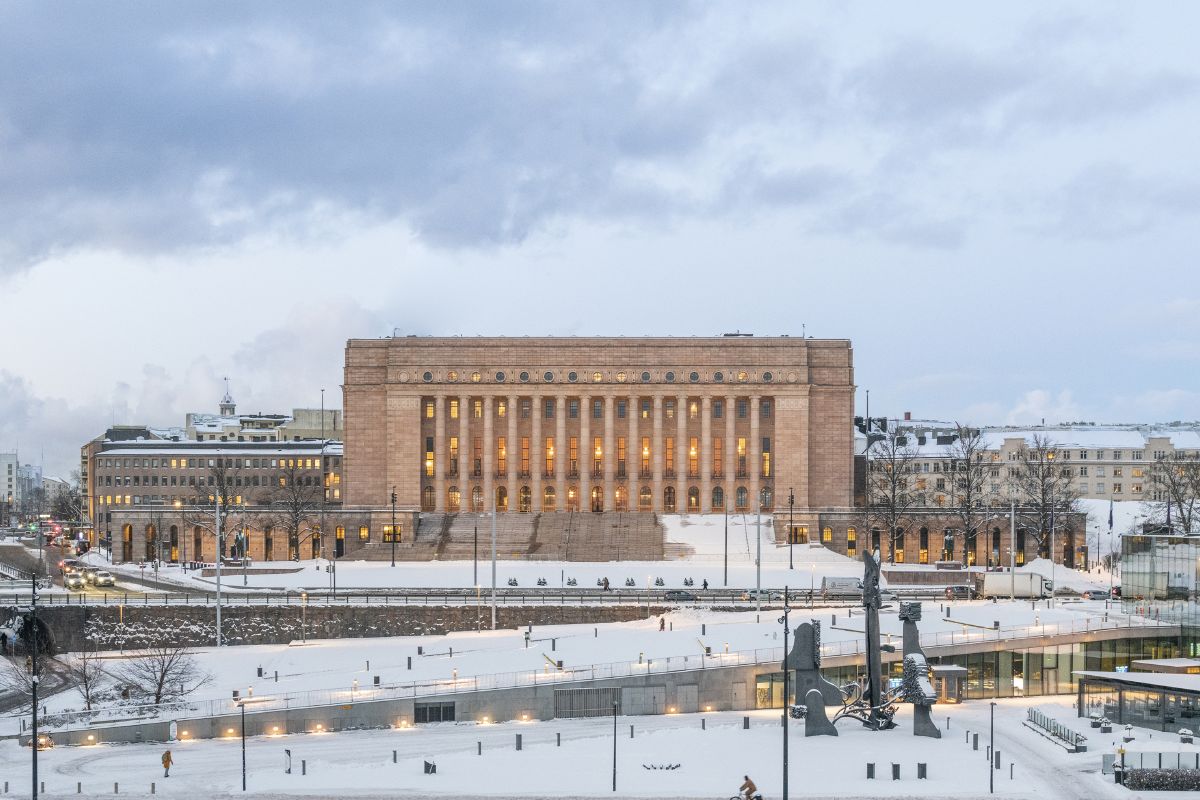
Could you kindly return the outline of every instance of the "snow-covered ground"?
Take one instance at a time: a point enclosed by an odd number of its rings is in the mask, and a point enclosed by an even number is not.
[[[778,711],[749,712],[751,729],[742,729],[743,712],[618,718],[615,736],[612,718],[500,724],[448,723],[408,729],[253,738],[247,741],[247,793],[260,797],[389,797],[404,796],[561,798],[592,797],[721,798],[733,795],[745,774],[752,776],[767,799],[781,796],[782,737]],[[838,723],[839,737],[803,737],[804,721],[789,721],[790,794],[794,797],[858,797],[989,798],[989,775],[994,775],[996,797],[1104,800],[1131,795],[1099,772],[1102,753],[1110,750],[1107,742],[1093,741],[1087,753],[1069,754],[1022,726],[1027,708],[1035,705],[1088,734],[1087,722],[1075,719],[1069,698],[998,700],[995,712],[995,748],[1000,752],[1001,770],[989,771],[987,756],[990,705],[983,701],[934,708],[934,718],[944,735],[938,740],[911,736],[911,708],[902,706],[895,731],[871,732],[850,721]],[[175,742],[171,778],[164,779],[159,760],[165,746],[158,744],[57,748],[40,754],[40,775],[49,796],[75,795],[77,782],[87,796],[108,795],[118,782],[120,795],[147,796],[154,781],[156,794],[177,797],[228,797],[241,795],[241,751],[239,739]],[[11,780],[11,793],[28,794],[29,751],[7,740],[0,744],[0,773]],[[917,763],[928,764],[928,780],[916,779]],[[617,790],[612,792],[614,740],[616,744]],[[424,761],[436,762],[436,775],[423,774]],[[876,780],[865,778],[868,761],[876,764]],[[901,780],[890,780],[892,762],[900,765]],[[292,774],[285,774],[285,749],[291,753]],[[1155,798],[1174,800],[1184,794],[1154,793]],[[980,733],[979,751],[969,742],[972,733]],[[521,733],[523,750],[515,750],[515,735]]]

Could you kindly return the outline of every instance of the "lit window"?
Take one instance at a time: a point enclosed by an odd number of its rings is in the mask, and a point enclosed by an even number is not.
[[[449,382],[454,382],[458,380],[458,373],[452,370],[448,372],[447,378]]]
[[[593,382],[600,382],[602,379],[602,374],[599,372],[594,372],[592,376]]]
[[[621,383],[626,381],[626,372],[618,372],[616,376],[616,380]]]
[[[477,371],[472,373],[471,378],[472,383],[479,383],[481,380],[481,374]]]

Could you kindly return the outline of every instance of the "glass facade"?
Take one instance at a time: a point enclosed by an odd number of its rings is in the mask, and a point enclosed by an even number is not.
[[[1167,731],[1183,727],[1195,729],[1200,721],[1200,692],[1178,689],[1137,686],[1135,676],[1130,676],[1130,681],[1087,676],[1082,678],[1079,693],[1079,717],[1096,715],[1107,718],[1118,725],[1131,724],[1135,726]]]
[[[1122,536],[1120,568],[1123,610],[1127,613],[1180,624],[1183,630],[1183,655],[1190,657],[1200,656],[1200,598],[1197,593],[1200,582],[1200,537],[1157,535]]]
[[[1115,671],[1119,668],[1128,668],[1132,660],[1147,658],[1173,658],[1183,656],[1176,637],[1143,637],[1082,643],[1050,645],[1013,651],[988,652],[942,657],[931,656],[928,660],[931,665],[948,664],[964,667],[967,671],[962,693],[963,700],[1075,693],[1078,687],[1075,671]],[[782,708],[782,672],[757,676],[756,708]],[[865,679],[865,665],[821,669],[825,678],[839,686]],[[884,678],[892,685],[898,685],[903,665],[897,661],[884,664]]]

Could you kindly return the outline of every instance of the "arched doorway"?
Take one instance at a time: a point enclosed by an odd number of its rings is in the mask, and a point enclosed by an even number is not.
[[[615,510],[622,512],[628,511],[628,502],[627,489],[623,486],[617,486],[614,491],[615,505]]]
[[[436,502],[435,497],[435,491],[433,486],[425,486],[422,490],[422,511],[429,512],[434,511]]]
[[[675,513],[676,509],[676,494],[674,486],[667,486],[664,489],[663,501],[664,499],[664,513]]]
[[[567,490],[567,497],[566,510],[569,512],[579,512],[579,496],[578,489],[574,486],[569,486]]]
[[[687,503],[687,507],[688,513],[698,513],[700,509],[700,492],[698,487],[693,486],[688,488]]]
[[[502,486],[498,486],[495,491],[495,509],[500,512],[506,512],[508,509],[508,495],[506,487]]]
[[[460,511],[461,503],[461,493],[457,486],[450,486],[447,491],[447,511],[451,513],[455,513]]]
[[[760,509],[763,511],[769,511],[772,509],[773,501],[773,492],[770,486],[766,486],[761,489],[760,494]]]
[[[273,532],[272,527],[268,526],[264,528],[263,535],[263,544],[264,552],[263,559],[267,561],[273,560]]]
[[[169,553],[168,557],[171,562],[179,562],[179,542],[178,527],[172,524],[169,529]]]
[[[195,561],[204,561],[203,550],[203,544],[202,529],[198,526],[194,526],[192,534],[193,543],[193,550],[192,559]]]
[[[556,492],[554,486],[545,486],[543,493],[543,512],[553,512],[556,508]]]
[[[598,486],[593,486],[590,493],[591,509],[592,512],[603,512],[604,496],[602,487]]]
[[[736,488],[735,499],[735,509],[739,511],[744,511],[748,509],[748,492],[745,486],[740,486]]]
[[[472,504],[472,511],[478,513],[483,511],[483,489],[477,485],[472,488],[471,500]]]
[[[145,536],[144,543],[145,551],[144,560],[151,563],[157,559],[157,530],[154,524],[148,524],[145,529]]]
[[[132,525],[128,523],[122,526],[122,555],[121,562],[127,562],[132,561],[132,553],[133,549],[132,540]]]
[[[639,492],[638,505],[639,511],[647,512],[651,510],[652,506],[652,489],[648,486],[642,486]]]
[[[720,511],[725,509],[725,500],[723,488],[719,487],[714,487],[712,491],[712,507],[713,511]]]
[[[519,489],[519,511],[523,513],[527,513],[531,511],[532,501],[532,492],[529,486],[525,485]]]

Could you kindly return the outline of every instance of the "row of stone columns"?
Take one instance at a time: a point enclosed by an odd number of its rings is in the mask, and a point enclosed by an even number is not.
[[[690,448],[687,436],[688,395],[676,397],[673,463],[674,476],[668,475],[665,462],[664,395],[653,395],[651,454],[651,475],[641,475],[642,443],[639,437],[640,395],[627,397],[628,432],[625,450],[627,487],[641,486],[641,481],[650,478],[653,492],[652,508],[662,511],[664,487],[674,484],[677,510],[686,510]],[[603,480],[603,510],[615,511],[616,465],[616,395],[580,396],[578,459],[580,496],[575,499],[580,509],[591,510],[593,479]],[[539,510],[545,481],[554,481],[556,509],[567,508],[569,446],[567,440],[567,396],[531,396],[530,483],[534,510]],[[436,511],[446,511],[449,464],[447,428],[449,396],[437,395],[435,401],[434,485]],[[493,396],[483,395],[481,405],[483,449],[481,455],[484,509],[490,509],[495,501],[497,440]],[[698,457],[701,511],[711,511],[713,462],[712,397],[700,397],[701,430]],[[506,396],[505,465],[502,477],[511,493],[518,482],[520,451],[518,427],[520,395]],[[760,397],[748,397],[750,426],[746,475],[752,508],[759,494],[761,477],[761,446]],[[471,397],[458,398],[458,473],[461,484],[471,474],[475,455],[471,435],[474,410]],[[737,397],[725,397],[722,472],[729,483],[738,478],[735,427]],[[547,400],[555,402],[554,475],[545,474],[546,450],[541,428]],[[596,435],[591,428],[594,400],[601,400],[603,413],[602,453],[603,473],[593,477]],[[630,488],[625,507],[638,508],[637,489]],[[463,495],[460,508],[471,508],[471,497]],[[733,497],[725,498],[726,507],[731,507]],[[510,510],[517,498],[509,496]]]

